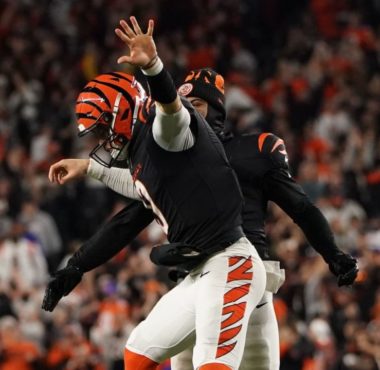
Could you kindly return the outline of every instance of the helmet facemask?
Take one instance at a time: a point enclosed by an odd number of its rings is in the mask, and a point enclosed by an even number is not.
[[[99,163],[108,168],[113,166],[116,161],[124,161],[127,159],[127,155],[129,143],[128,139],[122,135],[115,132],[114,127],[117,115],[119,111],[119,104],[123,93],[118,93],[112,112],[106,111],[102,112],[94,124],[87,129],[80,132],[78,136],[82,137],[90,132],[93,133],[100,142],[90,153],[90,157]]]

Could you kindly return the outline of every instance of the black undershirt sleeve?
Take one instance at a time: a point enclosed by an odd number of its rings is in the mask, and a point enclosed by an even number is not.
[[[177,96],[177,91],[174,83],[172,78],[167,70],[164,67],[161,72],[156,75],[152,76],[146,75],[146,78],[149,86],[150,94],[151,98],[156,101],[163,104],[168,104],[173,103]]]
[[[131,201],[130,203],[105,224],[88,240],[79,248],[69,260],[68,263],[77,266],[84,272],[89,271],[97,267],[106,262],[114,256],[135,238],[145,227],[151,223],[154,218],[152,211],[144,207],[143,203],[139,201]]]
[[[311,201],[305,193],[300,185],[293,180],[289,175],[288,171],[284,169],[275,169],[268,172],[264,177],[264,181],[263,188],[268,199],[274,202],[282,208],[302,230],[310,244],[317,252],[321,254],[324,259],[327,263],[333,259],[337,254],[341,253],[335,243],[333,234],[329,225],[326,219],[321,212]]]

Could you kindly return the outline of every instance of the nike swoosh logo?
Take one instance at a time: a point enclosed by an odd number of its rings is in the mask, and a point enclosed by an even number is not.
[[[201,278],[205,275],[211,272],[209,271],[205,272],[200,274],[200,278]]]
[[[269,302],[264,302],[264,303],[257,305],[256,308],[259,308],[263,306]]]

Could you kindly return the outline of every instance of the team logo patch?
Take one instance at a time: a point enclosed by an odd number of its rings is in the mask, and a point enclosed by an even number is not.
[[[181,85],[179,89],[178,90],[179,95],[184,96],[186,96],[190,94],[190,93],[193,89],[193,85],[190,83],[186,83],[182,85]]]

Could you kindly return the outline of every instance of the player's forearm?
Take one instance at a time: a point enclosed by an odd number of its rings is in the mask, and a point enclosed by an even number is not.
[[[151,96],[156,103],[156,116],[152,126],[153,136],[158,145],[166,150],[173,151],[179,151],[188,149],[194,145],[194,137],[190,129],[190,124],[191,118],[187,109],[185,109],[178,95],[173,81],[170,75],[163,65],[158,56],[156,61],[151,68],[141,70],[146,76],[150,88]]]
[[[103,264],[112,258],[128,244],[137,237],[137,236],[145,227],[151,223],[154,218],[151,210],[145,208],[141,202],[133,201],[113,217],[110,221],[105,224],[88,240],[78,249],[70,259],[69,263],[78,267],[84,272],[89,271]]]
[[[333,258],[341,252],[336,245],[332,231],[326,219],[318,208],[309,202],[304,205],[304,210],[292,216],[293,220],[297,223],[302,230],[310,244],[324,259],[327,262],[331,261]]]
[[[335,243],[333,234],[327,221],[318,208],[312,203],[303,190],[302,187],[289,176],[288,172],[283,169],[277,169],[268,173],[264,178],[264,188],[268,198],[280,206],[293,220],[302,230],[310,244],[316,251],[322,255],[326,262],[330,260],[340,252]]]
[[[141,69],[143,74],[145,75],[150,89],[150,94],[153,100],[158,103],[158,108],[162,110],[165,114],[173,114],[177,112],[181,109],[182,105],[172,78],[168,71],[165,69],[163,64],[160,58],[156,56],[152,64],[147,68]]]
[[[131,199],[141,200],[136,189],[134,185],[133,179],[129,169],[110,167],[112,168],[107,168],[101,165],[94,160],[90,159],[89,165],[87,171],[87,175],[96,179],[102,182],[108,187],[118,193],[127,197]]]

